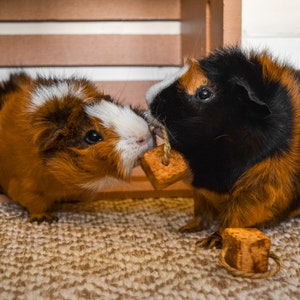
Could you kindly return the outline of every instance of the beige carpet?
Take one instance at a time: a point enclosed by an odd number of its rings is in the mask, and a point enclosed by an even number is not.
[[[137,200],[101,201],[81,205],[63,204],[58,223],[40,225],[28,223],[26,213],[19,206],[9,203],[0,203],[0,299],[56,299],[190,299],[281,299],[300,299],[300,219],[284,223],[272,230],[265,230],[266,234],[272,238],[272,251],[279,255],[283,264],[280,272],[272,278],[255,280],[234,277],[219,265],[217,259],[220,250],[203,250],[195,248],[195,241],[209,232],[182,234],[177,231],[192,216],[192,200],[181,198],[169,199],[141,199]]]

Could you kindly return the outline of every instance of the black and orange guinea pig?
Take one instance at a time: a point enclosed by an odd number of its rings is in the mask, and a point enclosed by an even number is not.
[[[33,79],[24,73],[12,74],[9,80],[3,83],[0,88],[0,190],[10,198],[27,209],[29,213],[31,221],[51,221],[56,217],[50,213],[52,204],[57,201],[68,200],[75,200],[82,201],[92,199],[103,186],[112,184],[118,180],[129,180],[133,168],[137,165],[143,153],[153,146],[153,138],[146,121],[134,110],[130,107],[119,104],[110,97],[99,92],[92,83],[84,79],[71,78],[67,79],[37,77]]]
[[[219,223],[217,232],[199,242],[199,246],[207,248],[221,245],[221,234],[226,227],[264,227],[276,225],[282,220],[299,215],[300,209],[300,81],[299,72],[286,64],[277,62],[266,52],[246,51],[238,47],[226,47],[217,50],[201,60],[189,59],[177,74],[153,86],[147,91],[146,98],[152,116],[162,123],[167,130],[171,146],[182,153],[191,171],[195,197],[194,204],[194,219],[182,229],[186,231],[199,230],[210,227],[215,222]]]

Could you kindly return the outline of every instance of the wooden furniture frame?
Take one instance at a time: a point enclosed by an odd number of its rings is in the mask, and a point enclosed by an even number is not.
[[[98,34],[80,35],[57,34],[38,35],[8,35],[4,34],[0,35],[0,67],[16,67],[95,66],[181,66],[185,57],[190,56],[199,58],[208,54],[212,49],[228,44],[239,44],[241,37],[241,0],[109,0],[62,0],[12,0],[1,3],[0,22],[25,22],[34,22],[79,21],[83,22],[98,21],[164,21],[179,21],[181,25],[181,34],[169,35],[132,35],[120,34],[104,35]],[[154,190],[139,167],[133,175],[131,184],[125,184],[103,191],[101,197],[109,198],[190,196],[192,192],[186,184],[179,182],[164,190],[160,191]],[[155,81],[124,81],[114,81],[96,82],[102,90],[113,95],[115,91],[122,90],[122,101],[145,107],[144,93]]]

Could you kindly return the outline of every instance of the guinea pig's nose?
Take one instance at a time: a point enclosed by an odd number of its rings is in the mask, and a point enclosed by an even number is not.
[[[148,143],[152,143],[152,137],[150,133],[146,133],[144,134],[143,134],[139,136],[137,136],[136,141],[136,143],[140,146],[145,146],[150,144]]]
[[[136,143],[142,146],[143,145],[147,143],[148,139],[146,137],[142,137],[138,139],[137,138]]]

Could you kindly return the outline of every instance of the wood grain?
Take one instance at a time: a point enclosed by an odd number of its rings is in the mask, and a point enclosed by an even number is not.
[[[10,0],[8,1],[1,1],[0,20],[5,21],[30,21],[34,20],[38,21],[67,20],[155,20],[159,19],[164,20],[176,20],[180,19],[180,0],[154,0],[150,1],[132,0],[87,0],[83,1],[79,0],[66,0],[62,1],[58,0]]]
[[[0,63],[1,66],[83,66],[108,65],[112,66],[125,65],[172,65],[180,65],[182,61],[180,53],[180,35],[18,35],[8,36],[0,36],[0,52],[1,50]]]
[[[195,57],[199,58],[207,54],[207,25],[207,13],[206,11],[207,1],[203,0],[186,0],[182,2],[181,12],[182,14],[182,38],[181,42],[182,54],[183,57]]]
[[[221,0],[210,0],[209,4],[210,6],[209,10],[210,12],[210,46],[211,50],[221,46],[226,45],[240,44],[241,40],[241,0],[233,0],[229,1]]]

